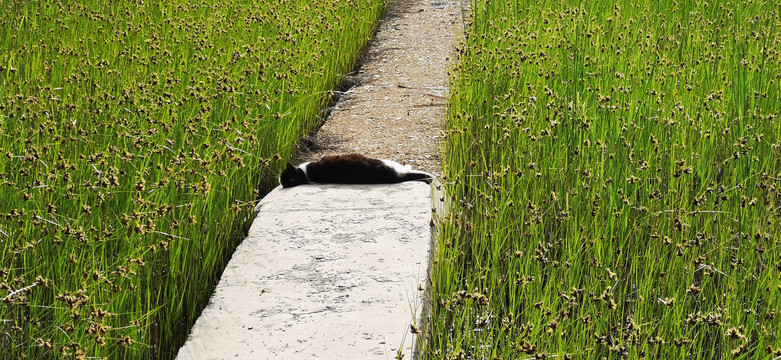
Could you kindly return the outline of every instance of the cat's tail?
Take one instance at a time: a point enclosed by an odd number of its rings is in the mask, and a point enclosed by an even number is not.
[[[412,171],[401,174],[401,181],[416,181],[414,180],[424,181],[429,184],[433,181],[433,175],[425,172],[419,171]]]

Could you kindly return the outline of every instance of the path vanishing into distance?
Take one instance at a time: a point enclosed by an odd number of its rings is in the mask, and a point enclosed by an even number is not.
[[[209,303],[194,326],[176,359],[411,359],[417,357],[414,332],[423,327],[432,243],[432,209],[439,207],[436,181],[433,187],[418,181],[386,185],[308,185],[271,191],[257,206],[259,212],[245,240],[237,249],[222,276]],[[449,63],[455,47],[455,35],[461,32],[462,9],[460,0],[418,0],[393,2],[355,72],[346,78],[351,87],[342,92],[323,127],[302,144],[295,161],[314,161],[325,155],[355,152],[412,165],[416,169],[441,175],[439,137],[445,114]]]

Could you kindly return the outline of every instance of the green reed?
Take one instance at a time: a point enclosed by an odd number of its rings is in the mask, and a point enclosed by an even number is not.
[[[781,236],[781,90],[781,7],[773,1],[528,1],[478,1],[471,2],[472,16],[451,78],[451,102],[447,122],[444,169],[451,210],[440,227],[441,236],[432,272],[433,305],[424,355],[432,359],[592,359],[639,358],[655,359],[778,358],[781,354],[781,250],[779,240]]]
[[[56,2],[11,0],[0,4],[0,235],[0,358],[172,358],[210,294],[229,256],[248,229],[256,199],[276,184],[275,176],[296,142],[316,125],[331,91],[353,65],[360,49],[370,37],[386,2],[369,0],[304,2],[298,1],[200,1]]]

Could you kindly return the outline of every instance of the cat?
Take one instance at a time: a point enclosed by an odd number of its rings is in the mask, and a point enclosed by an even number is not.
[[[363,184],[397,183],[406,181],[419,180],[431,183],[433,176],[425,172],[412,170],[410,165],[403,165],[394,161],[370,158],[360,154],[326,156],[315,162],[305,162],[295,167],[289,163],[281,174],[279,180],[283,187],[287,188],[309,183]]]

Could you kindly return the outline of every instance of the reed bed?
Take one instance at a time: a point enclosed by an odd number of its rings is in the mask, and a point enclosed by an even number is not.
[[[781,6],[775,1],[533,1],[472,0],[472,15],[453,70],[444,159],[445,184],[451,209],[443,223],[432,272],[432,312],[424,353],[428,359],[777,359],[781,357],[781,128],[781,21]]]
[[[0,224],[0,358],[144,359],[173,357],[210,294],[230,254],[246,232],[256,199],[276,184],[275,175],[289,157],[294,144],[319,122],[319,113],[329,100],[330,91],[352,67],[360,49],[370,37],[385,4],[384,0],[268,1],[186,0],[164,1],[10,1],[0,3]]]

